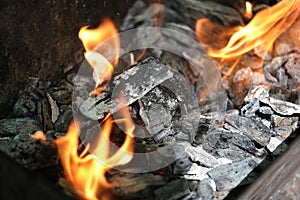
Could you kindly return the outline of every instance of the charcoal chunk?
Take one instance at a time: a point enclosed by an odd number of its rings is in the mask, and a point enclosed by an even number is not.
[[[34,98],[29,94],[24,94],[22,95],[21,95],[17,102],[15,104],[13,108],[13,112],[16,117],[28,117],[34,115],[36,112],[37,107],[36,106],[36,102]]]
[[[231,116],[227,115],[225,120],[231,125],[237,129],[244,135],[250,138],[254,141],[263,146],[266,146],[269,142],[271,135],[270,131],[260,120],[253,117],[233,116]]]
[[[209,171],[208,174],[215,182],[218,191],[223,190],[228,190],[232,189],[238,185],[248,174],[251,171],[258,165],[258,162],[250,158],[249,158],[242,161],[223,165],[221,165]]]
[[[27,117],[23,117],[25,118],[18,118],[4,119],[0,120],[0,135],[5,136],[5,135],[9,136],[13,136],[17,134],[18,133],[17,131],[25,125],[29,124],[34,125],[38,125],[38,123],[37,121]]]
[[[183,179],[179,179],[173,181],[158,189],[154,191],[156,198],[154,199],[161,200],[172,200],[179,199],[184,196],[190,193],[190,192],[187,181]]]

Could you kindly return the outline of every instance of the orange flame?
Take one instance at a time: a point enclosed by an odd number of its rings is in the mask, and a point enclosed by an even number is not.
[[[93,29],[91,29],[87,26],[82,27],[79,32],[78,36],[82,42],[86,52],[93,51],[94,48],[100,43],[106,40],[114,35],[118,34],[118,33],[117,29],[112,21],[108,19],[104,19],[102,23],[97,28]],[[116,48],[114,49],[119,49],[120,45],[119,39],[115,41],[114,40],[112,46]],[[118,54],[115,56],[119,56],[118,52],[115,52]]]
[[[78,156],[78,136],[79,134],[78,129],[74,122],[71,124],[67,133],[64,137],[60,138],[55,141],[58,147],[58,150],[62,165],[67,179],[71,184],[76,194],[85,199],[108,199],[109,195],[108,191],[111,186],[107,181],[105,175],[107,170],[116,166],[127,164],[133,158],[133,144],[132,146],[133,138],[133,134],[134,126],[129,115],[129,111],[124,111],[122,115],[126,118],[121,121],[113,121],[110,115],[107,117],[102,128],[102,132],[98,137],[94,144],[95,148],[88,154],[88,147]],[[121,123],[121,122],[125,124],[126,139],[120,148],[111,156],[109,158],[110,148],[110,143],[109,139],[112,129],[112,123]]]
[[[247,1],[245,4],[246,6],[246,10],[245,17],[249,19],[251,19],[253,14],[252,11],[253,6],[252,5],[251,3]]]
[[[90,29],[86,26],[82,27],[79,32],[78,35],[81,40],[86,51],[85,53],[85,57],[88,62],[94,70],[94,76],[96,83],[95,90],[91,93],[96,95],[100,94],[107,85],[112,75],[114,70],[113,66],[117,66],[118,62],[120,47],[120,41],[118,37],[114,37],[113,40],[109,40],[111,48],[115,51],[111,53],[114,60],[112,64],[101,54],[101,50],[94,50],[98,44],[104,41],[117,34],[118,32],[112,21],[106,18],[98,27],[94,29]],[[102,49],[103,52],[106,49]]]
[[[239,63],[239,61],[244,54],[254,49],[257,54],[263,59],[267,53],[272,47],[274,42],[287,28],[291,26],[299,15],[300,11],[300,0],[282,0],[282,1],[269,8],[262,10],[257,13],[247,25],[230,28],[226,28],[216,24],[214,24],[207,19],[199,19],[196,24],[196,32],[198,40],[207,50],[209,55],[212,57],[221,59],[219,69],[221,69],[228,64],[228,61],[233,62],[231,61],[235,60],[234,64],[229,69],[224,76],[226,77],[231,74]],[[248,2],[246,5],[247,11],[246,13],[252,13],[252,5]],[[209,33],[205,33],[208,28]]]
[[[239,30],[233,34],[228,43],[225,47],[219,50],[209,49],[208,54],[213,57],[220,58],[230,58],[240,56],[245,53],[257,47],[258,46],[263,45],[262,49],[265,54],[271,48],[274,41],[294,22],[299,14],[300,6],[300,0],[283,0],[270,8],[259,11],[254,17],[247,25],[243,27],[239,27]]]
[[[31,135],[31,138],[37,140],[43,141],[43,142],[47,141],[45,134],[41,131],[36,131],[35,133]]]

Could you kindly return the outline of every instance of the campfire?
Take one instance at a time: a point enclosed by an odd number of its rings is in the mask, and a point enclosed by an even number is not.
[[[55,171],[60,175],[53,182],[68,198],[105,200],[116,199],[224,199],[235,195],[233,191],[252,182],[251,177],[262,164],[279,156],[296,136],[299,130],[300,100],[300,4],[300,0],[262,1],[223,1],[213,0],[199,1],[195,0],[173,1],[145,1],[137,0],[130,3],[129,10],[119,25],[109,18],[103,18],[98,26],[82,26],[77,34],[84,49],[85,60],[64,70],[64,79],[52,86],[48,80],[40,80],[35,77],[27,77],[28,85],[13,106],[13,113],[0,120],[0,149],[26,168],[32,170],[37,170],[55,166]]]

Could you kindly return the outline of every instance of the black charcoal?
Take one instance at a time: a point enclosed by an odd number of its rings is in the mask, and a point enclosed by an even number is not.
[[[179,180],[175,180],[155,190],[154,193],[156,197],[155,199],[160,200],[174,200],[179,199],[190,193],[190,192],[187,181],[183,179],[177,179]]]
[[[15,104],[13,110],[14,115],[17,117],[26,117],[33,116],[36,112],[36,99],[32,96],[30,94],[26,94],[21,95],[17,102]]]
[[[198,185],[197,192],[199,198],[203,200],[213,200],[215,196],[216,189],[216,185],[213,179],[207,178],[208,179],[201,180]]]
[[[208,174],[211,178],[215,181],[217,190],[221,191],[224,190],[228,190],[232,189],[238,185],[248,174],[250,172],[258,165],[259,159],[255,160],[251,159],[253,158],[249,158],[242,161],[223,165],[217,167],[209,171]]]
[[[29,124],[30,125],[38,125],[38,123],[37,121],[27,117],[23,117],[25,118],[18,118],[4,119],[0,120],[0,135],[3,136],[13,136],[17,134],[18,134],[18,130],[24,126]]]

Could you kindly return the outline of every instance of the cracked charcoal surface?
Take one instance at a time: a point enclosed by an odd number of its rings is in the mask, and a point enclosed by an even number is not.
[[[156,196],[156,198],[154,199],[161,200],[172,200],[179,199],[184,196],[190,193],[190,191],[188,187],[187,181],[183,179],[177,179],[179,180],[175,180],[155,190],[154,192]]]
[[[223,165],[217,167],[209,171],[208,174],[215,182],[216,184],[217,190],[227,190],[232,189],[238,185],[248,174],[250,172],[258,165],[259,159],[253,160],[255,159],[249,158],[241,161]]]
[[[5,135],[10,136],[12,136],[18,134],[19,129],[29,124],[34,125],[38,125],[38,123],[37,121],[32,119],[28,117],[24,117],[26,118],[18,118],[4,119],[0,120],[0,135],[5,136]]]
[[[146,126],[150,134],[156,134],[166,128],[171,128],[172,123],[174,114],[178,107],[180,110],[180,105],[174,93],[167,88],[161,87],[156,87],[142,98],[140,101],[140,115]]]
[[[247,137],[239,134],[227,132],[215,131],[214,132],[208,133],[205,137],[203,143],[203,149],[209,153],[219,158],[225,157],[226,158],[233,161],[239,161],[252,157],[252,155],[260,154],[260,153],[256,148],[253,142]]]
[[[269,142],[271,135],[270,130],[258,119],[251,117],[236,116],[230,115],[232,116],[227,115],[225,120],[231,125],[242,133],[256,142],[263,146],[266,146]]]

